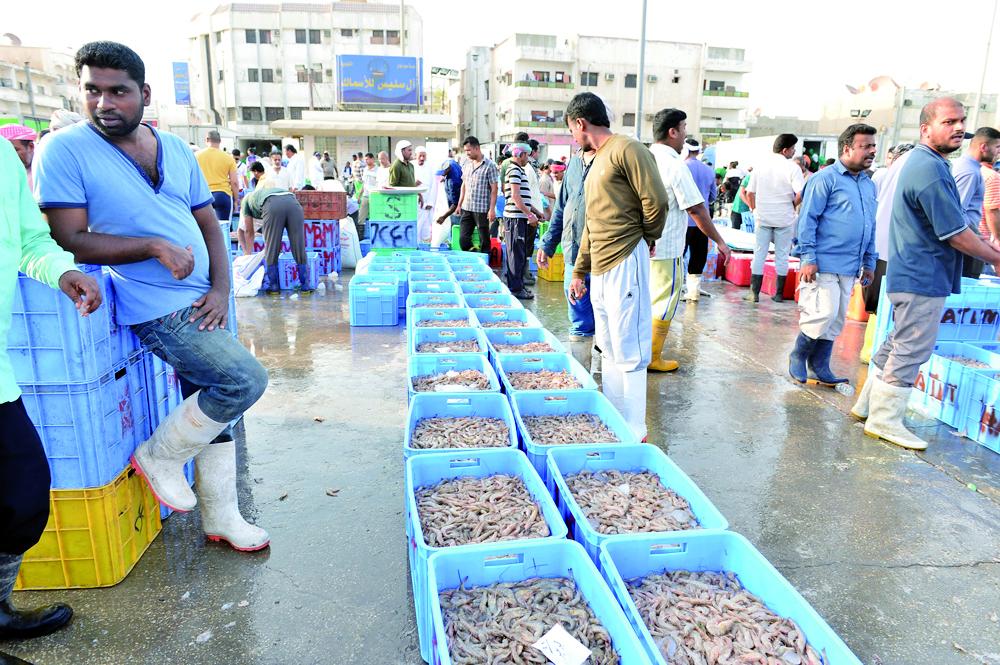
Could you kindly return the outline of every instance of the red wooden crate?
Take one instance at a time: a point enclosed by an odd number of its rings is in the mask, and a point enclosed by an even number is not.
[[[299,190],[294,193],[303,210],[305,218],[311,220],[338,220],[347,216],[346,193],[342,192],[310,191]]]

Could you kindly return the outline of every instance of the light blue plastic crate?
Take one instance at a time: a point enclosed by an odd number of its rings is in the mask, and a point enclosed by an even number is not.
[[[505,392],[509,395],[519,392],[539,392],[515,388],[509,378],[509,372],[538,372],[544,370],[555,372],[567,371],[581,384],[579,388],[567,390],[597,390],[598,386],[588,370],[567,353],[529,353],[527,354],[498,354],[496,360],[496,368]]]
[[[414,355],[468,353],[479,353],[484,355],[488,354],[488,346],[482,330],[478,328],[418,328],[413,329],[410,338],[409,354]],[[448,347],[450,343],[458,342],[475,341],[479,347],[479,351],[457,351]],[[440,350],[419,352],[418,347],[425,343],[432,343]]]
[[[414,307],[408,313],[408,328],[412,335],[413,330],[422,327],[449,327],[436,323],[443,321],[456,321],[463,320],[467,323],[469,328],[478,328],[478,320],[471,309],[466,307],[454,308]]]
[[[563,541],[524,541],[516,545],[498,544],[482,545],[470,550],[442,552],[433,556],[429,563],[428,593],[432,630],[430,640],[435,664],[450,665],[445,626],[438,593],[463,586],[467,588],[520,581],[538,577],[547,578],[561,577],[571,579],[597,618],[608,633],[621,665],[648,665],[649,661],[641,644],[618,603],[598,571],[577,542]],[[546,633],[557,622],[553,619],[544,626]]]
[[[459,282],[500,282],[500,280],[491,270],[485,269],[479,269],[472,271],[465,271],[456,269],[454,272],[454,279]]]
[[[532,343],[548,343],[554,353],[567,353],[567,349],[559,339],[545,328],[488,328],[483,330],[490,348],[491,356],[495,358],[501,353],[496,349],[496,344],[521,345]],[[513,353],[506,350],[504,353]]]
[[[73,302],[59,290],[51,288],[24,275],[18,275],[11,306],[11,323],[7,341],[7,349],[16,381],[20,384],[95,382],[113,369],[110,312],[108,306],[102,306],[87,317],[81,317]],[[104,291],[100,265],[80,265],[79,269],[95,279]],[[105,291],[103,300],[106,304],[110,299]]]
[[[231,283],[226,329],[232,334],[234,338],[238,337],[237,314],[237,309],[235,293]]]
[[[371,241],[366,239],[359,241],[359,247],[362,257],[367,256],[371,249]]]
[[[411,310],[418,307],[443,308],[467,307],[465,299],[461,294],[453,293],[410,293],[407,299],[406,306],[407,310]]]
[[[281,290],[292,290],[300,287],[299,270],[292,253],[280,254],[278,260],[279,282]],[[307,277],[306,282],[308,288],[316,289],[319,282],[321,256],[316,252],[306,252]]]
[[[656,474],[664,486],[688,501],[697,522],[691,529],[728,529],[728,521],[694,482],[658,448],[648,444],[626,445],[609,445],[570,449],[550,448],[547,454],[547,487],[556,499],[562,515],[566,520],[573,538],[582,545],[600,569],[599,553],[600,545],[604,542],[631,538],[634,534],[608,535],[599,533],[589,522],[579,505],[568,489],[565,478],[584,471],[595,472],[614,470],[625,472],[650,472]]]
[[[408,275],[408,281],[411,285],[416,282],[448,282],[453,281],[453,276],[451,272],[446,269],[445,270],[427,271],[411,271]]]
[[[441,294],[446,293],[461,294],[458,284],[453,281],[449,280],[447,281],[421,281],[413,282],[410,286],[410,293],[432,293]]]
[[[461,451],[450,454],[412,456],[405,461],[405,485],[404,489],[406,534],[414,603],[422,656],[430,663],[432,620],[430,605],[433,599],[428,595],[428,558],[439,552],[474,551],[480,545],[467,545],[444,548],[428,546],[424,537],[417,510],[416,491],[420,488],[433,485],[445,480],[461,478],[483,478],[499,474],[516,476],[523,481],[528,492],[540,508],[540,512],[550,531],[550,536],[531,540],[549,542],[567,537],[567,529],[554,502],[548,493],[541,479],[520,451],[509,449],[480,451],[473,453]],[[524,540],[504,541],[505,546],[529,542]]]
[[[970,375],[967,384],[967,401],[960,424],[956,426],[959,431],[993,452],[1000,453],[1000,416],[997,409],[1000,404],[1000,371],[983,370]]]
[[[414,257],[408,264],[410,273],[443,273],[451,275],[451,270],[446,260],[423,257]]]
[[[491,281],[468,282],[459,282],[458,285],[462,294],[478,294],[489,293],[510,294],[508,287],[499,280],[489,280]]]
[[[142,354],[136,354],[125,363],[95,381],[83,383],[53,384],[21,384],[22,397],[25,408],[41,439],[50,466],[53,488],[60,489],[99,487],[111,482],[125,468],[135,447],[150,435],[150,426]]]
[[[983,300],[987,298],[979,293],[982,289],[1000,295],[1000,287],[992,286],[979,286],[967,287],[963,284],[963,293],[948,299],[942,312],[937,339],[941,341],[996,341],[1000,327],[1000,301],[984,304]],[[965,293],[967,289],[973,291],[969,294]]]
[[[733,572],[746,589],[757,596],[775,613],[796,622],[811,646],[826,657],[825,665],[863,665],[834,631],[795,589],[746,538],[736,533],[720,531],[688,531],[669,535],[641,534],[628,539],[604,543],[601,547],[600,558],[605,577],[653,663],[667,665],[628,592],[625,581],[669,571],[714,572]]]
[[[408,401],[418,394],[414,389],[413,380],[417,377],[440,374],[450,371],[477,370],[483,373],[487,378],[490,385],[489,389],[484,391],[458,390],[446,394],[486,392],[500,393],[500,384],[496,374],[484,354],[422,354],[408,357]]]
[[[488,255],[480,252],[467,252],[458,250],[454,250],[447,253],[442,254],[447,261],[454,267],[464,265],[474,265],[479,264],[484,265],[488,265]]]
[[[195,478],[195,460],[191,459],[183,467],[185,477],[188,482],[189,486],[194,486]],[[174,513],[174,510],[161,503],[160,506],[160,515],[162,521]]]
[[[465,300],[469,307],[479,309],[506,309],[510,308],[519,309],[523,309],[523,305],[518,299],[511,295],[499,293],[493,293],[491,294],[466,294]]]
[[[413,253],[408,260],[411,270],[418,269],[418,266],[426,265],[433,266],[435,270],[442,269],[449,269],[449,263],[445,255],[439,252],[424,252],[423,251]]]
[[[577,444],[565,444],[550,445],[538,444],[533,441],[525,425],[524,417],[533,416],[559,416],[581,414],[592,414],[599,418],[617,437],[620,444],[636,444],[640,441],[619,412],[601,392],[590,390],[582,391],[518,392],[510,396],[522,448],[534,467],[543,478],[547,476],[546,455],[549,449],[601,445],[608,445],[608,442],[582,441]]]
[[[128,325],[119,325],[117,321],[117,304],[114,286],[110,271],[106,269],[102,269],[101,280],[104,286],[102,307],[106,307],[109,324],[109,338],[111,346],[111,361],[113,366],[123,363],[132,355],[142,349],[140,341]]]
[[[399,275],[386,273],[371,275],[357,275],[352,278],[349,287],[350,326],[396,326],[399,322],[398,296],[399,292]]]
[[[339,220],[304,220],[304,242],[306,250],[318,250],[340,248],[340,224]]]
[[[173,367],[155,355],[147,351],[142,351],[142,357],[146,390],[146,396],[150,421],[150,431],[154,430],[172,410],[178,406],[183,400],[179,378]]]
[[[915,389],[910,399],[910,405],[930,417],[936,418],[952,427],[959,427],[963,421],[965,408],[969,402],[967,395],[969,378],[982,370],[950,360],[951,356],[963,357],[985,363],[993,369],[1000,370],[1000,356],[972,345],[959,342],[939,342],[935,347],[934,353],[928,361],[921,366],[914,384]]]
[[[485,328],[509,327],[518,329],[531,328],[545,328],[533,313],[523,308],[513,308],[511,309],[472,309],[480,324]],[[516,325],[495,325],[509,322]]]
[[[404,458],[426,454],[442,454],[469,453],[499,449],[494,447],[435,449],[419,449],[411,446],[412,436],[419,421],[428,418],[490,418],[501,419],[507,424],[509,431],[509,449],[517,450],[517,428],[510,405],[506,397],[497,393],[470,393],[459,395],[454,395],[431,393],[420,393],[414,397],[408,408],[407,427],[404,442]]]

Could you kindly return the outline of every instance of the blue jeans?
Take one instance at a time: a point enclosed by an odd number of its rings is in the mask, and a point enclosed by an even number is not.
[[[590,297],[590,278],[589,273],[584,280],[587,290],[583,297],[574,305],[569,300],[569,286],[572,279],[573,265],[566,264],[564,270],[564,292],[567,298],[569,326],[569,334],[577,336],[593,336],[595,332],[595,324],[594,313]]]
[[[199,330],[200,321],[188,323],[193,308],[188,307],[163,317],[131,326],[144,348],[173,366],[182,381],[182,388],[185,397],[200,389],[198,403],[203,412],[214,421],[229,423],[236,420],[260,398],[269,382],[266,370],[225,328],[217,328],[213,331]],[[221,441],[232,440],[231,429],[227,428],[216,440]]]
[[[220,221],[231,221],[233,210],[233,203],[231,195],[221,192],[213,192],[213,201],[212,205],[216,213],[217,217]]]

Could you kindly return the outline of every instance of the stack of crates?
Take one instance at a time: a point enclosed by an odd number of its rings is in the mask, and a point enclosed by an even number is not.
[[[399,193],[373,191],[369,197],[369,217],[366,224],[365,236],[371,243],[371,247],[393,250],[418,248],[417,230],[418,208],[418,194],[398,192]]]

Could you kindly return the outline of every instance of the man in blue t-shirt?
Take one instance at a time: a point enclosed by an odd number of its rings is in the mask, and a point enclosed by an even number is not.
[[[955,99],[945,97],[932,101],[922,109],[920,117],[921,142],[911,153],[899,176],[894,196],[890,232],[886,291],[893,308],[894,329],[875,356],[871,377],[866,383],[852,412],[857,418],[866,419],[865,430],[867,435],[910,449],[924,450],[928,444],[905,428],[903,420],[909,396],[920,367],[932,354],[945,301],[948,295],[960,292],[964,253],[1000,267],[1000,251],[981,239],[968,225],[956,184],[945,156],[959,149],[964,139],[966,115],[963,105]]]
[[[131,463],[145,477],[160,502],[176,510],[191,511],[198,502],[184,475],[184,464],[196,457],[196,485],[202,508],[202,527],[210,540],[224,540],[240,551],[259,550],[270,544],[266,531],[244,521],[237,505],[234,444],[230,424],[259,399],[267,385],[267,373],[257,360],[226,330],[230,289],[228,249],[212,207],[212,197],[192,152],[181,139],[141,123],[144,108],[151,101],[143,62],[131,48],[112,42],[91,42],[77,52],[75,62],[88,121],[52,134],[37,160],[34,192],[58,243],[80,262],[109,265],[116,294],[118,323],[130,325],[146,349],[171,364],[179,375],[185,400],[161,422],[150,438],[136,449]]]

